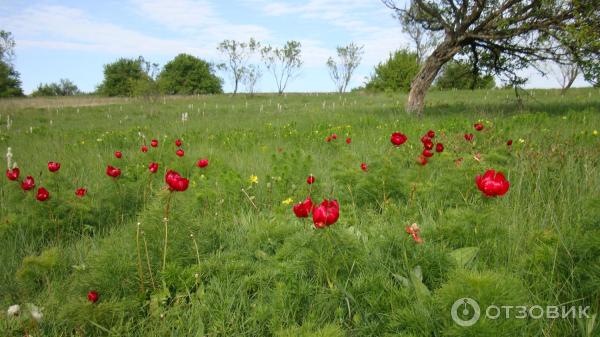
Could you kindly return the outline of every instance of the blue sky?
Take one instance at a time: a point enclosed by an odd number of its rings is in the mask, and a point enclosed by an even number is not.
[[[365,52],[362,63],[351,82],[351,87],[361,85],[377,63],[385,59],[391,51],[409,46],[409,41],[388,9],[378,0],[309,0],[305,1],[277,0],[239,0],[235,1],[201,0],[128,0],[84,1],[66,0],[58,1],[42,0],[22,1],[0,0],[0,29],[11,31],[14,35],[17,45],[14,63],[21,76],[25,92],[30,93],[40,83],[56,82],[61,78],[72,79],[83,91],[92,91],[102,80],[102,66],[120,57],[136,57],[142,54],[146,59],[163,65],[182,51],[212,62],[220,62],[224,60],[216,50],[217,43],[225,39],[246,40],[251,37],[275,46],[281,45],[288,40],[301,41],[304,65],[299,76],[290,83],[287,91],[333,91],[334,86],[329,77],[325,63],[328,57],[335,55],[335,47],[353,42],[364,46]],[[557,80],[551,75],[544,79],[531,69],[523,73],[530,78],[529,87],[558,87]],[[258,85],[258,91],[273,91],[277,88],[271,75],[266,71]],[[231,90],[231,82],[225,73],[218,74],[225,79],[225,91]],[[583,79],[578,79],[574,86],[587,86]]]

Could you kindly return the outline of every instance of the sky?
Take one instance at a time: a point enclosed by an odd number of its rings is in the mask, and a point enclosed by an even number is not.
[[[335,56],[335,48],[352,42],[365,47],[363,59],[351,82],[349,87],[361,86],[373,71],[373,67],[387,58],[392,51],[410,46],[410,41],[400,28],[391,11],[378,0],[235,0],[107,0],[103,1],[71,0],[30,0],[26,1],[0,0],[0,29],[12,32],[16,43],[14,64],[21,77],[25,93],[30,93],[41,83],[57,82],[61,78],[71,79],[82,91],[93,91],[103,78],[103,65],[122,57],[136,58],[141,55],[147,60],[163,65],[180,53],[188,53],[213,63],[220,63],[226,60],[216,49],[218,43],[226,39],[245,41],[251,37],[274,46],[281,46],[288,40],[301,41],[303,66],[299,75],[290,82],[287,91],[300,92],[333,91],[335,87],[329,76],[325,62],[331,56]],[[545,78],[530,68],[522,74],[530,78],[527,88],[558,88],[558,83],[552,73]],[[263,92],[277,91],[272,74],[264,72],[256,90]],[[219,76],[225,80],[225,91],[232,91],[231,77],[220,71]],[[580,77],[573,86],[588,86]]]

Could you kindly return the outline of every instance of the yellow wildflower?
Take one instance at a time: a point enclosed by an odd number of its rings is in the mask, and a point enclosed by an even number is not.
[[[252,184],[258,184],[258,176],[254,175],[251,175],[249,179],[249,182]]]
[[[293,203],[293,200],[290,198],[288,198],[284,200],[283,199],[282,204],[287,205],[289,205]]]

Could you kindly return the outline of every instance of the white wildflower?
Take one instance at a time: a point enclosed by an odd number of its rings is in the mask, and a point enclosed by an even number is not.
[[[32,304],[29,304],[29,307],[32,318],[36,321],[39,322],[42,320],[43,316],[43,314],[40,308]]]
[[[20,312],[20,305],[16,304],[11,306],[10,306],[7,311],[7,316],[11,317],[18,316]]]

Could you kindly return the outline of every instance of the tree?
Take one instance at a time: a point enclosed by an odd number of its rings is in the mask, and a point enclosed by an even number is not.
[[[161,92],[165,94],[173,94],[186,95],[222,93],[222,81],[214,73],[213,66],[207,62],[191,55],[185,54],[179,54],[172,60],[166,64],[160,73],[157,80]]]
[[[564,32],[575,31],[585,23],[577,18],[587,16],[597,6],[588,4],[596,1],[568,0],[482,0],[468,1],[446,0],[412,0],[408,9],[399,8],[394,0],[381,0],[385,5],[394,10],[397,15],[401,16],[428,31],[437,32],[442,35],[443,39],[426,59],[412,83],[406,106],[407,111],[421,114],[424,106],[424,100],[427,92],[442,66],[459,54],[470,55],[474,68],[488,68],[497,73],[507,73],[513,76],[518,70],[545,60],[555,60],[563,57],[557,45]]]
[[[351,79],[352,75],[361,62],[364,51],[364,46],[359,46],[352,43],[344,47],[339,46],[335,49],[337,50],[338,62],[334,61],[330,56],[326,63],[329,69],[330,77],[336,86],[339,93],[343,93],[346,92],[347,87]]]
[[[15,42],[11,33],[0,29],[0,97],[7,97],[24,96],[21,87],[20,75],[14,68],[12,62],[14,55]]]
[[[39,84],[37,89],[30,95],[36,97],[45,96],[71,96],[75,95],[80,94],[78,87],[71,81],[67,79],[62,79],[57,83],[43,84]]]
[[[600,5],[597,0],[593,1],[588,1],[578,0],[579,12],[575,19],[575,23],[563,31],[559,36],[563,47],[569,52],[572,61],[576,62],[578,67],[584,78],[596,87],[600,87],[600,51]]]
[[[572,85],[580,73],[579,66],[575,61],[568,63],[557,63],[558,71],[559,72],[555,72],[555,76],[558,82],[561,87],[561,94],[564,94]]]
[[[135,96],[136,92],[136,87],[140,87],[140,81],[145,82],[152,81],[152,79],[144,70],[145,60],[141,56],[137,59],[133,59],[121,58],[114,62],[104,66],[104,79],[98,89],[99,93],[106,96]]]
[[[281,48],[274,48],[270,46],[265,46],[261,51],[262,58],[266,67],[273,75],[275,79],[279,94],[281,95],[285,90],[289,81],[297,76],[300,69],[303,63],[301,59],[301,43],[297,41],[287,41],[286,45]]]
[[[260,43],[255,41],[252,37],[248,43],[242,42],[238,42],[234,40],[225,40],[218,45],[217,50],[228,57],[227,63],[219,65],[219,67],[231,72],[234,85],[234,96],[237,92],[239,83],[243,82],[244,76],[249,74],[249,70],[247,66],[248,61],[255,52],[260,49]]]
[[[415,23],[415,21],[410,20],[408,14],[403,16],[396,16],[399,21],[400,21],[403,32],[405,32],[413,42],[415,48],[417,60],[419,64],[422,64],[425,58],[435,47],[438,41],[438,37],[437,37],[435,32],[429,31],[425,29],[420,25]]]
[[[495,81],[493,76],[489,74],[485,75],[479,74],[473,74],[472,67],[468,62],[462,61],[451,61],[444,65],[443,69],[441,70],[441,74],[436,81],[436,86],[441,89],[490,89],[495,87]]]
[[[245,84],[246,88],[246,89],[251,96],[253,96],[255,92],[255,88],[257,83],[262,76],[262,72],[259,66],[257,65],[249,65],[247,68],[243,77],[243,83]]]
[[[416,54],[407,50],[399,50],[389,56],[388,60],[386,62],[380,63],[375,67],[375,73],[365,86],[366,90],[373,91],[409,92],[410,88],[410,84],[419,69]]]

